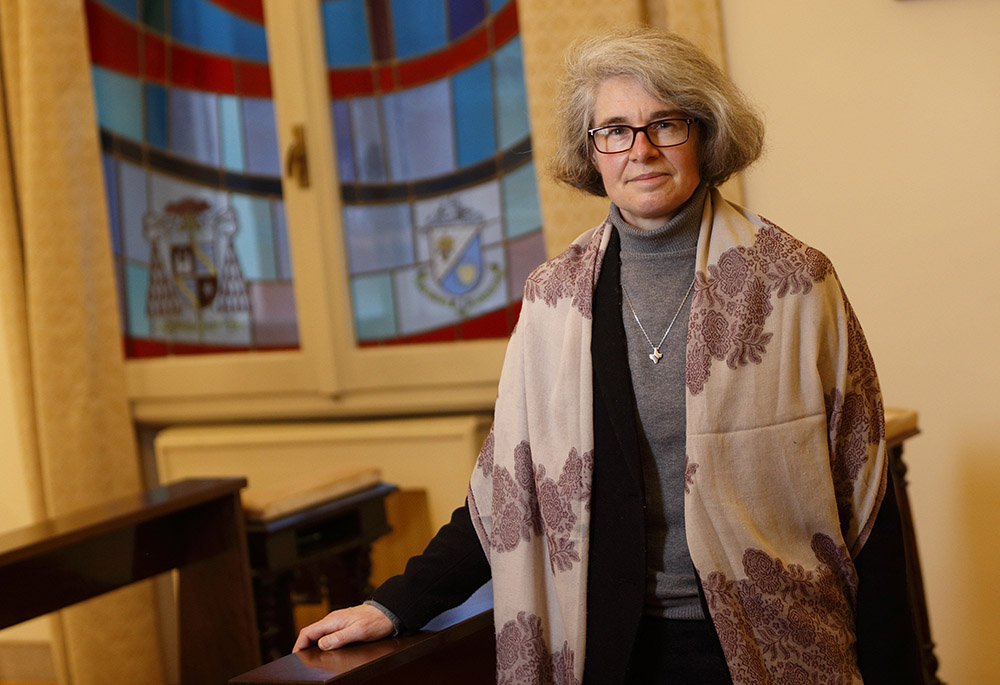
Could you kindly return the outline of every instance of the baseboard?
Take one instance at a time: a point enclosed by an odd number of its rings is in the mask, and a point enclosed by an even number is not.
[[[0,641],[0,679],[34,681],[57,681],[56,670],[50,644],[44,641]]]

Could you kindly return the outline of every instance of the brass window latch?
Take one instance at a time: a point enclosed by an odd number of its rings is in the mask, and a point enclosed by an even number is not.
[[[296,179],[300,188],[309,188],[309,178],[308,161],[305,140],[305,130],[303,125],[299,124],[294,126],[292,130],[292,142],[287,151],[285,163],[287,176]]]

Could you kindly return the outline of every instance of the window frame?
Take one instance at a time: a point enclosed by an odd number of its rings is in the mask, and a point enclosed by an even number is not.
[[[126,360],[128,390],[136,420],[147,422],[250,419],[271,416],[295,417],[421,413],[429,411],[475,411],[492,409],[507,340],[503,338],[434,343],[358,346],[354,335],[335,144],[330,108],[319,3],[315,0],[263,0],[279,146],[282,154],[293,144],[292,129],[303,126],[309,169],[309,188],[303,188],[283,170],[282,184],[299,332],[299,350],[228,353]]]

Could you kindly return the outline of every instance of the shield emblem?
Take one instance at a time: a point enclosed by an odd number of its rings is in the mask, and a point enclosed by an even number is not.
[[[483,271],[483,263],[479,225],[457,225],[429,227],[428,236],[431,246],[431,269],[436,283],[446,292],[455,296],[465,295],[473,290],[480,282]]]
[[[212,258],[213,246],[209,243],[189,243],[187,244],[173,244],[170,249],[173,278],[178,288],[191,305],[196,306],[200,309],[210,306],[214,300],[218,287],[217,269]]]
[[[489,260],[487,252],[491,224],[499,219],[486,220],[480,211],[466,206],[455,196],[441,198],[432,214],[421,228],[427,249],[426,267],[420,267],[415,276],[415,285],[418,291],[429,300],[449,308],[461,319],[488,300],[502,284],[504,273],[501,266]]]

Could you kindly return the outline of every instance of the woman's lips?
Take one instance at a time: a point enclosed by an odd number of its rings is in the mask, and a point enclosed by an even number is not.
[[[629,182],[633,182],[640,181],[638,182],[646,181],[657,180],[664,177],[668,175],[664,172],[649,172],[632,178]]]

